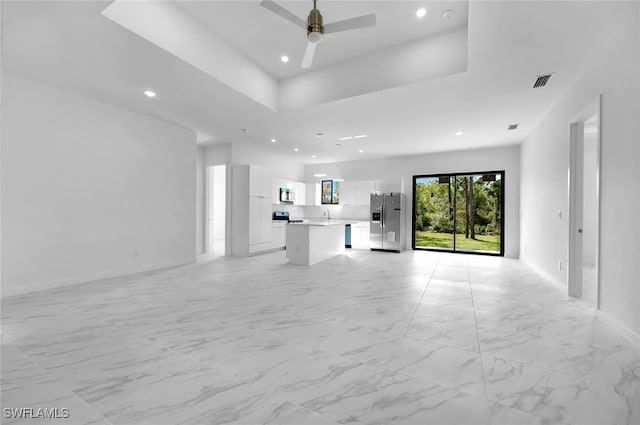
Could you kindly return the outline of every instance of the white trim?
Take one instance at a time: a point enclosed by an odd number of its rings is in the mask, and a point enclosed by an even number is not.
[[[582,226],[582,205],[578,206],[576,201],[583,197],[577,195],[576,191],[582,191],[582,180],[577,177],[576,173],[582,174],[582,168],[578,169],[576,154],[583,155],[584,139],[584,122],[595,114],[597,118],[598,128],[596,139],[596,200],[597,208],[595,212],[596,216],[595,242],[596,246],[595,263],[596,293],[596,309],[600,308],[600,268],[599,263],[600,259],[601,199],[600,188],[601,158],[602,110],[602,94],[598,96],[570,121],[570,158],[568,172],[568,206],[569,216],[567,266],[567,283],[569,296],[582,298],[582,260],[576,261],[575,257],[582,258],[582,244],[577,242],[583,237],[578,233],[578,226]]]
[[[519,259],[521,262],[543,277],[563,290],[567,288],[566,284],[560,280],[549,274],[547,272],[540,268],[535,264],[529,261],[521,256]]]
[[[153,264],[122,269],[115,271],[98,273],[64,279],[54,280],[25,285],[14,288],[7,288],[3,287],[0,297],[5,298],[17,295],[22,295],[27,293],[63,287],[82,283],[86,283],[98,280],[131,275],[144,272],[154,271],[191,264],[195,262],[195,257],[176,262],[170,262]]]
[[[631,344],[640,349],[640,335],[634,332],[606,313],[601,310],[596,310],[596,315],[604,322],[611,327],[618,333],[631,343]]]

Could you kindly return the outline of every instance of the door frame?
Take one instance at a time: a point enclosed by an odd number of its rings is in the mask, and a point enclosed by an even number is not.
[[[212,201],[214,181],[213,177],[214,169],[220,167],[224,167],[225,181],[224,192],[225,190],[225,208],[224,239],[225,243],[223,256],[230,254],[229,241],[229,216],[230,212],[229,205],[229,172],[230,167],[226,164],[205,165],[205,224],[204,229],[205,233],[204,242],[204,254],[212,254],[213,248],[211,238],[211,234],[215,225],[210,218],[213,214],[214,205]]]
[[[595,258],[596,309],[600,308],[600,234],[601,224],[600,220],[601,198],[600,188],[601,160],[602,108],[602,95],[599,95],[569,122],[570,159],[568,173],[568,195],[569,225],[568,223],[569,242],[567,258],[568,263],[567,270],[568,296],[581,298],[583,286],[582,281],[583,254],[582,239],[583,200],[584,138],[584,123],[595,114],[598,125],[596,139],[596,201],[597,207],[595,211],[596,217],[596,226],[594,238],[596,247]]]
[[[505,225],[505,170],[495,170],[493,171],[471,172],[441,173],[420,175],[414,175],[412,178],[412,237],[411,245],[413,250],[418,250],[444,252],[478,255],[497,256],[504,256],[504,243],[505,237],[504,233]],[[501,179],[501,209],[500,252],[473,251],[469,250],[463,251],[456,250],[455,244],[456,238],[455,228],[456,204],[456,197],[454,193],[454,245],[452,249],[430,247],[416,247],[415,241],[416,235],[416,192],[415,188],[417,179],[422,178],[449,177],[453,177],[473,175],[482,175],[485,174],[499,174]]]

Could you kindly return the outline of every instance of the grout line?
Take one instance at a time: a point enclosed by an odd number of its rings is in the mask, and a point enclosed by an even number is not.
[[[403,334],[402,335],[403,337],[407,337],[408,330],[412,323],[415,317],[417,310],[421,304],[422,300],[423,299],[427,289],[428,289],[430,282],[439,264],[440,260],[440,258],[438,258],[436,263],[432,270],[430,275],[427,281],[427,283],[415,308],[412,315],[410,320]]]
[[[469,284],[469,289],[471,294],[472,310],[473,308],[474,319],[478,348],[480,359],[480,363],[482,374],[482,379],[485,396],[488,399],[487,389],[485,375],[484,362],[482,354],[482,350],[480,342],[476,311],[470,273],[469,268],[467,263],[467,276]]]
[[[7,338],[2,342],[7,342],[21,353],[34,365],[41,370],[51,379],[55,381],[59,385],[66,389],[72,396],[76,398],[89,408],[89,409],[108,424],[113,425],[113,423],[104,417],[100,411],[95,407],[90,404],[70,388],[53,375],[45,368],[42,366],[20,347]]]

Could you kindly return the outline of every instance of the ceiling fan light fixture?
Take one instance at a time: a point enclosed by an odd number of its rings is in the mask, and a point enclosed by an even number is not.
[[[315,6],[315,1],[314,3],[314,9],[310,11],[307,21],[308,22],[307,37],[309,42],[316,43],[321,43],[323,36],[323,20],[322,16]]]
[[[323,38],[323,36],[322,32],[318,31],[310,31],[307,36],[309,42],[314,43],[316,44],[321,42]]]

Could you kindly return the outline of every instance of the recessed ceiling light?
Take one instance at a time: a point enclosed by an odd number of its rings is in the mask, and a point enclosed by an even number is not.
[[[462,131],[458,131],[454,134],[457,136],[460,136],[464,134]]]
[[[337,140],[343,141],[346,140],[349,140],[353,138],[352,136],[347,136],[349,137],[342,137]]]
[[[276,143],[277,140],[274,138],[272,138],[271,141],[271,143]]]
[[[443,19],[451,19],[454,15],[454,11],[450,9],[445,11],[444,12],[442,16]]]
[[[299,148],[294,148],[294,151],[297,152],[299,151]]]
[[[147,97],[151,98],[156,97],[157,94],[154,91],[150,90],[146,90],[143,92]]]
[[[316,155],[312,155],[311,157],[315,159],[316,157]]]
[[[363,153],[363,150],[361,149],[360,148],[359,153]]]
[[[321,138],[325,135],[324,134],[320,132],[321,133],[317,133],[317,137],[320,138]]]
[[[289,57],[285,55],[281,56],[281,61],[284,63],[288,63],[289,61]]]
[[[317,173],[312,176],[316,177],[326,177],[327,174],[325,173]]]
[[[352,137],[355,139],[365,138],[368,136],[366,135],[360,135]]]
[[[421,18],[425,16],[427,12],[428,11],[424,8],[421,8],[417,10],[416,15],[419,18]]]

